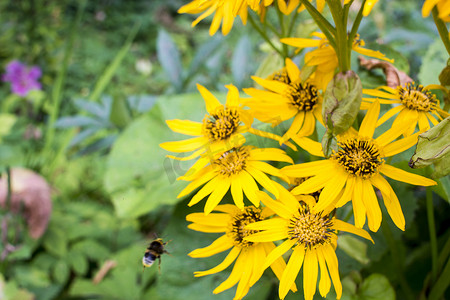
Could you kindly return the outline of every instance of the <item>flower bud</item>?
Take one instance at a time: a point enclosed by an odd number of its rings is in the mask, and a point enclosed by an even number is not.
[[[348,130],[353,123],[359,110],[362,99],[362,84],[357,74],[350,70],[351,71],[337,73],[328,85],[325,92],[322,113],[324,121],[327,127],[327,133],[322,141],[324,152],[326,156],[330,153],[331,139],[335,136],[341,134]]]
[[[432,175],[433,178],[439,178],[450,174],[450,117],[448,117],[426,132],[419,135],[416,150],[414,154],[410,160],[409,165],[412,168],[421,168],[433,164],[435,167],[435,171]]]

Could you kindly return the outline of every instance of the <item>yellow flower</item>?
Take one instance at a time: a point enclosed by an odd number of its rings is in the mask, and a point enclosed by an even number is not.
[[[255,284],[264,272],[261,265],[268,253],[275,249],[273,242],[268,242],[256,243],[244,240],[248,235],[258,231],[252,230],[246,230],[245,225],[264,220],[273,213],[267,208],[259,209],[251,206],[245,207],[242,211],[238,208],[232,205],[218,205],[215,210],[221,213],[212,213],[206,216],[202,213],[194,213],[190,214],[186,217],[187,221],[194,222],[187,227],[200,232],[219,233],[224,232],[225,234],[218,238],[209,246],[192,251],[189,256],[196,258],[201,257],[208,257],[221,252],[231,249],[224,261],[217,266],[209,270],[196,272],[193,274],[197,277],[218,273],[225,269],[235,261],[233,269],[229,277],[213,291],[214,295],[230,288],[236,284],[238,284],[234,299],[242,299],[247,293],[251,286]],[[280,278],[286,266],[283,259],[280,256],[269,265],[277,277]],[[290,288],[296,292],[295,284],[291,284]]]
[[[316,290],[317,279],[320,267],[319,291],[322,297],[326,297],[330,289],[332,280],[338,299],[342,296],[342,288],[338,268],[338,261],[335,252],[338,230],[354,233],[373,242],[369,234],[365,231],[350,224],[329,216],[321,211],[314,211],[315,203],[314,197],[307,195],[302,196],[302,202],[297,201],[288,191],[280,192],[282,195],[278,201],[271,199],[268,195],[260,193],[261,202],[267,207],[274,211],[277,217],[247,225],[247,230],[259,230],[261,231],[248,236],[244,240],[261,243],[286,240],[268,254],[262,269],[265,269],[289,250],[293,250],[286,267],[281,277],[279,287],[279,299],[284,299],[303,265],[303,284],[304,296],[306,300],[312,300]]]
[[[331,206],[340,207],[352,199],[355,226],[362,228],[365,223],[366,214],[370,230],[377,231],[381,223],[382,215],[373,186],[379,189],[381,193],[388,212],[396,226],[404,231],[405,226],[405,219],[398,198],[388,182],[380,173],[392,179],[416,185],[428,186],[437,184],[433,180],[396,168],[385,163],[384,158],[389,157],[408,149],[416,143],[418,133],[399,140],[394,141],[403,131],[392,128],[376,138],[372,138],[376,126],[380,108],[379,102],[375,101],[370,107],[360,127],[359,132],[349,131],[346,135],[338,136],[339,151],[332,154],[330,158],[323,160],[289,166],[282,169],[283,173],[290,177],[312,177],[292,190],[292,194],[309,194],[323,188],[317,204],[313,209],[315,213]]]
[[[278,197],[278,191],[274,182],[265,173],[276,176],[288,181],[288,178],[282,174],[280,170],[263,161],[279,161],[293,163],[292,159],[288,156],[282,150],[274,148],[254,148],[250,146],[242,146],[244,147],[234,148],[225,152],[216,158],[205,156],[201,157],[191,168],[186,175],[177,179],[192,181],[178,196],[178,198],[185,196],[200,186],[205,184],[196,194],[187,205],[191,206],[197,203],[209,195],[205,205],[204,211],[207,215],[218,205],[229,189],[231,189],[231,194],[236,205],[240,209],[244,209],[243,194],[257,207],[259,206],[259,198],[255,195],[259,188],[256,181],[263,187]]]
[[[317,66],[316,73],[316,81],[319,88],[325,90],[327,85],[333,77],[336,69],[339,65],[337,55],[333,47],[329,43],[326,37],[323,33],[315,32],[311,35],[320,39],[306,38],[284,38],[280,40],[281,42],[298,48],[298,50],[309,47],[316,47],[318,48],[305,54],[305,64],[311,66]],[[392,62],[394,61],[385,57],[381,52],[363,48],[366,43],[357,36],[353,42],[352,50],[360,54]]]
[[[251,108],[252,112],[256,118],[265,123],[272,123],[273,127],[284,121],[294,118],[292,124],[282,138],[280,143],[284,143],[290,139],[301,145],[301,137],[310,135],[314,132],[316,119],[322,122],[321,112],[322,108],[322,97],[312,79],[302,80],[300,70],[290,59],[286,59],[286,70],[288,77],[282,74],[270,77],[273,79],[262,79],[253,75],[252,79],[267,90],[261,90],[253,88],[244,89],[244,92],[253,97],[249,99],[243,99],[243,103]]]
[[[439,14],[438,16],[446,22],[450,22],[450,1],[446,0],[425,0],[425,1],[422,8],[422,16],[425,17],[429,16],[430,13],[433,8],[437,5],[437,7]]]
[[[244,24],[246,24],[248,11],[247,11],[249,4],[255,11],[258,7],[260,0],[194,0],[189,3],[181,7],[178,11],[178,13],[186,13],[193,14],[202,13],[192,24],[192,28],[200,22],[200,21],[214,13],[215,13],[209,31],[210,35],[214,35],[222,22],[222,31],[223,35],[227,35],[230,31],[234,22],[234,18],[238,15],[240,16]]]
[[[193,154],[183,158],[179,158],[172,156],[169,157],[180,160],[187,160],[195,158],[201,154],[206,152],[214,154],[220,153],[228,150],[232,148],[241,146],[246,141],[242,133],[248,131],[253,121],[253,119],[250,114],[239,107],[240,98],[238,89],[232,85],[227,85],[228,90],[226,105],[222,105],[212,93],[202,86],[197,83],[197,87],[205,101],[207,113],[202,123],[186,120],[167,120],[166,123],[173,131],[183,134],[194,136],[194,138],[181,141],[166,142],[159,145],[164,149],[173,152],[182,153],[195,151]]]
[[[371,11],[374,6],[379,0],[367,0],[365,5],[363,9],[363,16],[367,16],[369,15]]]
[[[387,86],[382,86],[376,89],[367,89],[363,90],[364,94],[379,98],[363,98],[362,109],[367,109],[372,101],[378,100],[383,104],[393,104],[395,106],[385,113],[378,121],[376,126],[379,126],[398,113],[391,127],[402,130],[405,136],[411,135],[414,131],[418,123],[419,131],[425,131],[431,128],[429,122],[436,126],[439,121],[449,116],[449,114],[441,109],[439,102],[434,94],[430,92],[428,88],[421,85],[416,85],[413,83],[408,83],[404,86],[399,86],[395,89]]]

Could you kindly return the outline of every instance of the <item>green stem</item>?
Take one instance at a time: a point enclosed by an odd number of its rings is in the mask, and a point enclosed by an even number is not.
[[[51,100],[52,101],[50,115],[46,131],[46,138],[43,153],[49,153],[53,143],[55,132],[55,127],[54,125],[58,117],[61,103],[62,94],[62,90],[64,86],[68,67],[70,59],[72,55],[74,41],[79,25],[81,22],[82,13],[85,7],[86,1],[82,1],[79,5],[76,17],[72,25],[65,51],[62,66],[59,70],[54,87],[52,91]]]
[[[394,238],[388,223],[384,220],[382,223],[382,228],[383,234],[389,246],[392,257],[393,264],[396,270],[396,274],[398,275],[398,279],[401,287],[404,292],[406,299],[410,300],[415,299],[414,295],[409,286],[404,276],[403,271],[403,258],[400,254],[400,252],[398,248],[397,243]],[[389,217],[383,212],[383,219],[385,220]]]
[[[306,7],[311,16],[315,21],[318,26],[327,38],[328,41],[333,48],[336,48],[335,35],[336,37],[336,28],[333,27],[331,23],[326,20],[318,10],[307,0],[300,0],[302,4]]]
[[[437,7],[432,8],[432,14],[436,27],[438,30],[441,39],[445,46],[447,51],[450,56],[450,45],[449,32],[448,32],[446,24],[439,18],[438,13]]]
[[[276,9],[278,17],[279,23],[281,30],[281,35],[283,38],[286,37],[286,26],[284,20],[284,15],[281,11],[278,6],[278,2],[276,2],[277,4],[277,9]],[[283,56],[284,58],[288,57],[288,48],[286,44],[282,44],[283,50]]]
[[[269,28],[280,40],[283,37],[276,29],[273,25],[266,21],[266,22],[263,23],[264,27],[265,27]]]
[[[328,5],[332,14],[333,19],[336,27],[336,45],[335,50],[338,58],[339,66],[339,72],[345,72],[350,69],[350,65],[348,45],[348,39],[346,26],[346,22],[348,13],[348,9],[344,9],[341,5],[339,1],[327,0]]]
[[[448,260],[439,278],[436,282],[436,283],[431,290],[429,295],[428,300],[439,300],[445,292],[450,284],[450,260]]]
[[[350,47],[350,49],[353,45],[353,42],[355,38],[361,22],[363,17],[363,11],[366,1],[367,0],[363,0],[360,10],[359,10],[354,22],[353,23],[352,28],[349,34],[348,39],[348,47]]]
[[[285,57],[282,51],[275,46],[270,39],[266,34],[256,23],[253,18],[251,14],[248,14],[248,19],[253,27],[268,44],[282,57],[285,58]]]
[[[6,167],[7,179],[7,192],[5,208],[7,212],[8,211],[10,207],[12,194],[12,188],[11,171],[10,166],[8,166]]]
[[[427,187],[426,194],[426,203],[428,223],[430,237],[430,241],[432,260],[432,283],[436,282],[438,270],[438,261],[437,240],[436,236],[435,223],[433,201],[433,197],[431,189]]]
[[[292,32],[298,16],[299,14],[297,9],[296,9],[292,18],[291,19],[289,27],[287,34],[288,37],[291,36]]]

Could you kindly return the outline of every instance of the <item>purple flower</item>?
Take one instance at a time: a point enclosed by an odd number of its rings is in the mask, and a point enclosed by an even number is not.
[[[41,85],[38,81],[42,74],[41,69],[37,66],[28,67],[15,59],[6,66],[6,73],[2,77],[2,81],[11,83],[11,89],[12,93],[16,94],[23,97],[27,95],[30,90],[41,90]]]

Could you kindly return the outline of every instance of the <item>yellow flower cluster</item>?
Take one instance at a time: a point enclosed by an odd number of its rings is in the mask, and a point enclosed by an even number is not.
[[[280,41],[299,50],[313,47],[304,56],[303,68],[299,68],[290,58],[285,58],[285,67],[266,78],[252,77],[259,87],[243,89],[248,96],[242,98],[236,86],[227,85],[226,105],[222,103],[202,85],[197,86],[204,100],[207,113],[201,122],[185,120],[171,120],[166,123],[172,130],[193,137],[187,140],[162,143],[161,147],[172,152],[191,154],[183,158],[170,157],[184,160],[197,159],[186,173],[177,179],[189,182],[178,197],[190,197],[189,207],[195,205],[206,198],[204,213],[192,213],[186,217],[190,228],[197,231],[223,234],[210,245],[190,252],[190,257],[208,257],[224,251],[229,251],[223,262],[209,270],[196,272],[194,276],[203,276],[221,272],[235,262],[230,276],[212,292],[219,293],[237,284],[235,299],[242,299],[269,266],[279,281],[279,298],[284,299],[289,291],[297,291],[295,280],[303,266],[303,293],[306,300],[312,300],[315,293],[320,268],[319,293],[325,298],[333,284],[338,300],[343,293],[335,250],[340,232],[348,232],[374,242],[363,226],[376,233],[383,219],[378,199],[381,198],[390,217],[398,228],[405,231],[405,221],[400,202],[386,177],[413,185],[428,186],[437,184],[432,180],[389,165],[390,158],[416,145],[419,134],[449,115],[443,110],[430,88],[410,83],[395,88],[384,86],[374,89],[364,89],[360,109],[365,115],[357,130],[352,127],[346,131],[336,135],[337,147],[327,158],[317,138],[317,126],[328,127],[322,115],[323,105],[331,82],[339,67],[340,56],[325,34],[316,31],[311,38],[286,37]],[[326,1],[316,1],[315,7],[307,1],[261,0],[195,0],[179,9],[179,13],[202,13],[192,25],[214,13],[209,34],[214,34],[222,24],[223,35],[229,32],[237,15],[246,23],[249,8],[259,14],[271,5],[285,14],[304,9],[322,11]],[[356,34],[349,50],[390,62],[382,53],[365,48],[364,43]],[[253,134],[278,141],[281,148],[266,148],[246,144],[246,136]],[[298,151],[307,151],[316,158],[308,162],[295,163],[285,151],[287,146]],[[335,211],[348,203],[353,206],[354,226],[337,218]],[[282,129],[282,136],[255,129],[255,119]],[[377,1],[367,0],[361,10],[362,15],[368,15]],[[380,132],[380,125],[397,115],[390,129]],[[427,0],[423,9],[437,3],[440,12],[448,9],[447,5]],[[380,117],[380,104],[392,106],[387,112]],[[342,1],[341,5],[350,5],[353,1]],[[286,264],[285,253],[291,254]]]

